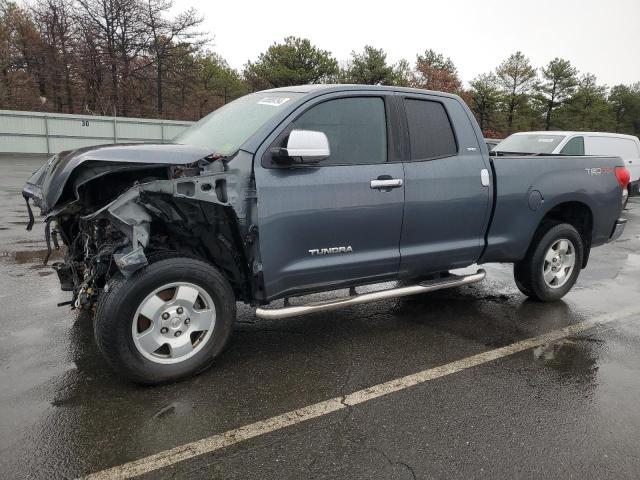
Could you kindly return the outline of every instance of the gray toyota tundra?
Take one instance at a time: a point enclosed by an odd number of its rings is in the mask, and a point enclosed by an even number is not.
[[[257,317],[282,318],[468,284],[484,279],[485,271],[463,276],[448,273],[453,269],[492,262],[513,262],[515,282],[524,294],[540,302],[560,299],[573,287],[593,248],[618,238],[626,225],[620,217],[629,175],[621,159],[612,157],[489,156],[481,131],[468,107],[455,95],[405,88],[364,86],[314,85],[269,90],[247,95],[209,114],[168,144],[106,145],[63,152],[52,157],[28,180],[23,190],[33,225],[32,203],[42,210],[49,249],[60,248],[63,261],[53,263],[63,290],[71,292],[71,308],[94,311],[95,340],[107,360],[120,374],[138,383],[153,384],[174,381],[205,370],[223,350],[232,330],[237,300],[256,306]],[[296,295],[347,288],[349,293],[324,302],[288,301]],[[395,288],[358,293],[357,286],[399,280]]]

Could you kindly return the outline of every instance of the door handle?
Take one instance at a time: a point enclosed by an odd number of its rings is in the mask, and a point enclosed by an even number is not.
[[[370,181],[370,188],[375,189],[389,189],[402,187],[403,183],[403,179],[388,178],[390,179],[378,179]]]
[[[482,169],[481,172],[481,182],[482,186],[487,187],[490,185],[490,175],[488,169]]]

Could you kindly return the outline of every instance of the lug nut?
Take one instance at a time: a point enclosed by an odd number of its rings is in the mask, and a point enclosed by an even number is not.
[[[162,314],[162,318],[165,320],[169,318],[170,314],[169,316],[169,313],[166,312]]]
[[[167,327],[163,327],[160,332],[163,334],[166,334],[168,332],[168,328]]]
[[[183,309],[182,307],[178,307],[177,309],[177,313],[180,314],[182,314],[184,310]]]
[[[184,322],[186,326],[187,325],[190,323],[190,318],[186,318]]]
[[[174,336],[179,337],[182,333],[182,332],[178,330],[178,331],[175,332]]]

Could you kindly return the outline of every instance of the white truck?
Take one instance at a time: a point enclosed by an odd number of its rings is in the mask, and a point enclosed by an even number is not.
[[[615,133],[597,132],[551,131],[542,131],[538,132],[523,132],[513,134],[504,140],[491,151],[496,155],[522,154],[541,155],[563,155],[614,156],[622,158],[630,173],[630,182],[628,188],[630,195],[638,195],[640,183],[640,140],[635,136]]]

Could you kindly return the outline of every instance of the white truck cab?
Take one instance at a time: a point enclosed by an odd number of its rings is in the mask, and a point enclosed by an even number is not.
[[[540,131],[538,132],[523,132],[513,134],[504,140],[494,148],[493,152],[528,154],[551,154],[577,156],[585,155],[592,156],[616,156],[622,158],[630,173],[631,181],[629,187],[630,193],[639,194],[638,189],[640,182],[640,140],[636,136],[615,133],[599,132],[553,131]]]

